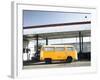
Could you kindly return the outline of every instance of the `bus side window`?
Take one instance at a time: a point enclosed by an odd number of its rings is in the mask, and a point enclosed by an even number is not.
[[[54,47],[46,47],[45,46],[44,51],[54,51]]]
[[[72,47],[67,47],[67,50],[70,51],[74,51],[74,48]]]
[[[56,49],[54,50],[59,51],[64,51],[64,47],[56,47]]]

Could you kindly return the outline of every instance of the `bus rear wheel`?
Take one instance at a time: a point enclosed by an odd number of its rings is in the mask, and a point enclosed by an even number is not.
[[[45,61],[46,64],[48,64],[52,63],[50,58],[46,58]]]
[[[71,56],[67,57],[66,61],[67,63],[71,63],[72,61],[73,60]]]

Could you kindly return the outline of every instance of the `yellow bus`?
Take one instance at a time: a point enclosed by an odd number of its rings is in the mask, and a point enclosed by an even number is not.
[[[46,45],[42,46],[42,47],[40,51],[40,59],[41,61],[45,61],[45,63],[52,63],[52,61],[59,61],[57,60],[61,61],[62,61],[62,60],[67,62],[68,63],[72,62],[73,60],[77,60],[78,59],[78,55],[76,50],[74,46],[70,45]]]

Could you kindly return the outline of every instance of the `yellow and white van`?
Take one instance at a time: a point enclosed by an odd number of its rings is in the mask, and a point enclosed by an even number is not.
[[[73,61],[73,60],[77,60],[78,59],[78,55],[76,50],[74,46],[70,45],[46,45],[42,46],[42,47],[40,51],[40,59],[41,61],[45,61],[47,63],[51,63],[53,61],[58,60],[62,61],[61,60],[65,61],[69,63]]]

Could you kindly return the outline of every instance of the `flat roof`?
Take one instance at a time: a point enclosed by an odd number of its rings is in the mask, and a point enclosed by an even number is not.
[[[62,32],[48,33],[38,34],[39,41],[40,40],[42,40],[47,38],[50,39],[55,39],[68,38],[72,38],[79,37],[79,31],[74,31],[70,32]],[[31,34],[29,35],[24,35],[23,38],[25,39],[32,40],[36,40],[37,34]],[[91,36],[91,31],[89,30],[84,30],[86,31],[81,31],[81,33],[83,37],[87,37]]]
[[[68,25],[75,25],[86,24],[90,24],[92,22],[90,21],[82,21],[80,22],[75,22],[63,23],[55,24],[51,24],[41,25],[29,26],[23,27],[23,29],[27,29],[38,28],[51,27],[63,26]]]
[[[81,32],[83,37],[86,37],[91,36],[91,21],[84,21],[80,22],[76,22],[66,23],[53,24],[41,25],[33,26],[23,27],[23,38],[26,39],[30,40],[34,39],[32,40],[36,39],[37,34],[38,36],[38,38],[41,39],[47,39],[45,38],[51,39],[55,39],[66,38],[70,38],[79,37],[79,32]]]

